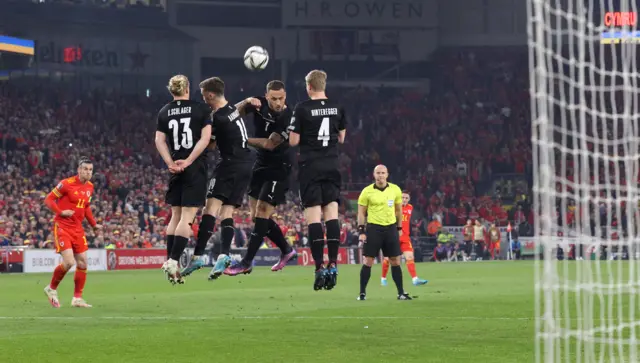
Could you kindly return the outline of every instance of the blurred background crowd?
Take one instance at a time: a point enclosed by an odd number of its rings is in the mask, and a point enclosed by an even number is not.
[[[349,113],[348,136],[340,157],[345,194],[341,209],[343,216],[343,243],[350,244],[356,240],[353,196],[372,180],[370,172],[380,162],[389,166],[392,180],[410,193],[415,210],[413,233],[415,238],[434,236],[440,226],[462,226],[469,219],[478,219],[501,226],[524,224],[525,233],[531,233],[531,153],[526,48],[485,49],[477,48],[446,49],[434,54],[431,93],[401,88],[328,88],[328,95],[340,99]],[[21,81],[0,83],[0,245],[27,245],[34,248],[52,248],[51,215],[42,200],[58,181],[75,173],[78,156],[88,156],[94,159],[96,196],[92,201],[95,216],[106,228],[89,239],[93,247],[144,248],[164,246],[164,227],[168,221],[170,210],[163,200],[168,174],[153,145],[156,112],[169,98],[167,93],[152,97],[99,90],[80,94],[62,83]],[[278,207],[277,219],[293,245],[306,244],[304,219],[293,189],[287,205]],[[239,247],[245,243],[252,227],[246,204],[236,215],[237,234],[234,243]],[[239,92],[230,84],[228,98],[234,103],[247,96],[262,94],[262,87],[244,88]],[[290,107],[303,98],[304,90],[289,86],[288,101]]]

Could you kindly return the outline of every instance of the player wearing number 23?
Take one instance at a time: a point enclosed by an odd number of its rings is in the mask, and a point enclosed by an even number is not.
[[[172,161],[188,159],[200,138],[203,130],[207,125],[211,125],[210,110],[208,106],[196,101],[185,99],[171,101],[159,111],[157,121],[157,131],[165,134]],[[179,172],[172,171],[166,196],[166,203],[175,207],[199,207],[205,205],[205,201],[207,182],[207,169],[205,153],[201,153],[187,168]]]

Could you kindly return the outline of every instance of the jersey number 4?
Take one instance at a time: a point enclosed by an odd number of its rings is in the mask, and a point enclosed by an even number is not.
[[[323,147],[327,147],[330,139],[330,130],[329,132],[330,126],[330,118],[325,116],[322,120],[321,125],[319,130],[318,139],[320,141],[322,141],[322,145]]]
[[[170,120],[168,126],[172,130],[173,138],[173,146],[175,151],[179,151],[181,147],[187,149],[191,149],[193,146],[193,135],[192,131],[190,127],[190,118],[181,118],[179,123],[174,119]],[[180,124],[182,124],[182,130],[180,130]]]

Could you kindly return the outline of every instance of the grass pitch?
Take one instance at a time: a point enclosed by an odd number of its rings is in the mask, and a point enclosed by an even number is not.
[[[0,275],[0,351],[5,362],[201,362],[293,362],[297,363],[328,362],[517,362],[532,361],[534,352],[534,316],[533,262],[496,262],[435,264],[416,264],[419,275],[430,280],[427,286],[413,287],[404,267],[405,289],[418,298],[412,301],[397,301],[395,287],[389,275],[389,287],[380,287],[380,265],[374,265],[366,302],[356,301],[359,290],[359,265],[341,265],[338,284],[333,291],[313,291],[313,268],[288,267],[282,272],[274,273],[265,268],[258,268],[250,275],[207,281],[208,270],[202,270],[189,277],[185,285],[171,287],[160,270],[142,271],[89,272],[84,298],[95,307],[83,310],[70,307],[73,288],[73,275],[68,275],[59,287],[62,309],[51,309],[42,289],[50,281],[50,274]]]

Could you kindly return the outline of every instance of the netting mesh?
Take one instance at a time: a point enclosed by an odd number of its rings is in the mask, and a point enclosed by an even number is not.
[[[639,362],[638,342],[640,319],[638,292],[640,288],[640,254],[638,230],[638,189],[640,150],[637,46],[630,31],[635,31],[635,18],[613,23],[619,28],[603,28],[605,16],[611,17],[613,11],[632,15],[637,9],[636,1],[555,0],[528,0],[534,167],[534,188],[536,215],[535,231],[540,250],[536,264],[536,362]],[[601,44],[602,31],[618,31],[619,40],[608,41],[615,44]]]

